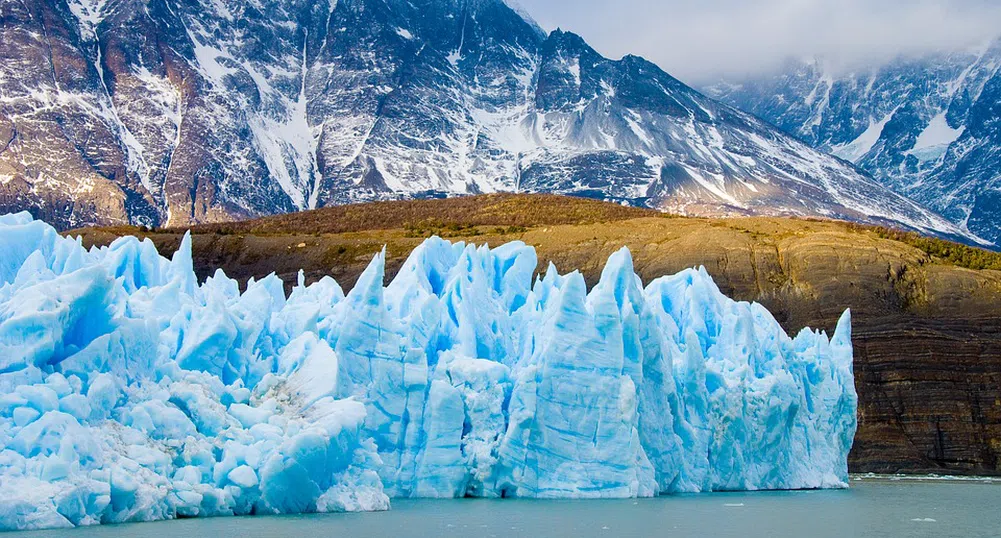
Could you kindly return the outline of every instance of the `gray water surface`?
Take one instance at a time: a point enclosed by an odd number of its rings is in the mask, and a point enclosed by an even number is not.
[[[673,496],[652,499],[595,501],[472,500],[395,500],[391,511],[379,513],[197,519],[64,530],[4,534],[2,538],[99,538],[144,537],[166,538],[291,537],[393,537],[397,536],[460,537],[617,537],[621,536],[720,537],[984,537],[1001,537],[1001,485],[967,481],[854,480],[850,490],[832,491],[733,493]]]

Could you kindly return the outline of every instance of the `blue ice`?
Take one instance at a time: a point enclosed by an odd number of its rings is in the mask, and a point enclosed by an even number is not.
[[[151,241],[127,237],[92,250],[25,214],[0,216],[0,529],[33,529],[201,516],[387,510],[391,498],[432,497],[624,498],[686,492],[847,487],[847,459],[856,427],[850,316],[846,311],[832,337],[805,329],[791,339],[764,307],[725,298],[704,269],[692,269],[642,285],[626,248],[611,256],[598,283],[589,291],[580,273],[562,275],[552,266],[538,277],[536,251],[517,241],[494,249],[431,238],[415,249],[393,281],[385,285],[385,253],[377,254],[348,295],[329,277],[307,286],[301,277],[289,296],[275,275],[248,284],[245,292],[221,271],[200,284],[193,273],[190,236],[170,260],[160,256]]]

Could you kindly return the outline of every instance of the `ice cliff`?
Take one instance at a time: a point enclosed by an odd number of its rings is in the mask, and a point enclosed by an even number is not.
[[[387,509],[393,497],[625,497],[722,490],[844,487],[856,420],[849,316],[846,312],[832,338],[806,329],[791,340],[765,308],[725,298],[704,270],[690,270],[641,286],[627,249],[614,254],[590,293],[580,273],[561,275],[552,266],[539,278],[535,250],[517,241],[494,249],[431,238],[416,249],[390,284],[384,286],[384,254],[378,254],[347,296],[330,277],[308,286],[301,279],[289,296],[277,276],[250,282],[244,292],[220,271],[200,284],[193,271],[189,237],[170,261],[160,256],[151,242],[123,237],[108,247],[89,249],[25,214],[0,216],[0,529],[26,529],[197,516]]]

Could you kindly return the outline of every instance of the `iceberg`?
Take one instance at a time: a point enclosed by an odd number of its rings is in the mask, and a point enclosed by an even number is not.
[[[89,249],[25,213],[0,217],[0,529],[33,529],[204,516],[386,510],[392,498],[430,497],[617,498],[728,490],[847,488],[847,458],[857,425],[849,311],[840,319],[833,337],[806,329],[791,339],[763,306],[727,299],[704,269],[692,269],[642,285],[626,248],[610,256],[599,281],[589,292],[581,273],[559,274],[552,264],[539,276],[535,249],[517,241],[495,248],[429,239],[415,249],[393,280],[385,285],[385,253],[378,253],[347,295],[331,277],[306,286],[302,273],[290,294],[275,275],[240,286],[221,271],[199,283],[193,270],[190,235],[170,259],[162,257],[150,241],[125,236],[106,247]]]

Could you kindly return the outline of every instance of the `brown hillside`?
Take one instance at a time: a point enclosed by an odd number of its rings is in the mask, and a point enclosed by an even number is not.
[[[274,272],[290,283],[302,267],[311,281],[330,274],[348,289],[374,253],[385,245],[390,278],[413,248],[428,235],[495,245],[517,239],[537,247],[541,270],[551,260],[562,270],[581,269],[589,283],[595,283],[608,256],[623,245],[631,248],[638,273],[646,281],[693,266],[705,265],[724,292],[737,299],[761,301],[791,333],[805,326],[831,329],[844,308],[853,309],[857,385],[860,396],[860,427],[850,462],[853,472],[1001,473],[1001,271],[982,267],[1001,268],[1001,255],[919,236],[834,222],[771,218],[707,219],[670,217],[651,211],[592,201],[552,196],[491,195],[456,199],[364,204],[192,229],[196,269],[203,278],[219,267],[242,281]],[[181,230],[150,231],[127,228],[75,230],[89,244],[105,244],[122,234],[148,235],[164,253],[177,248]]]

